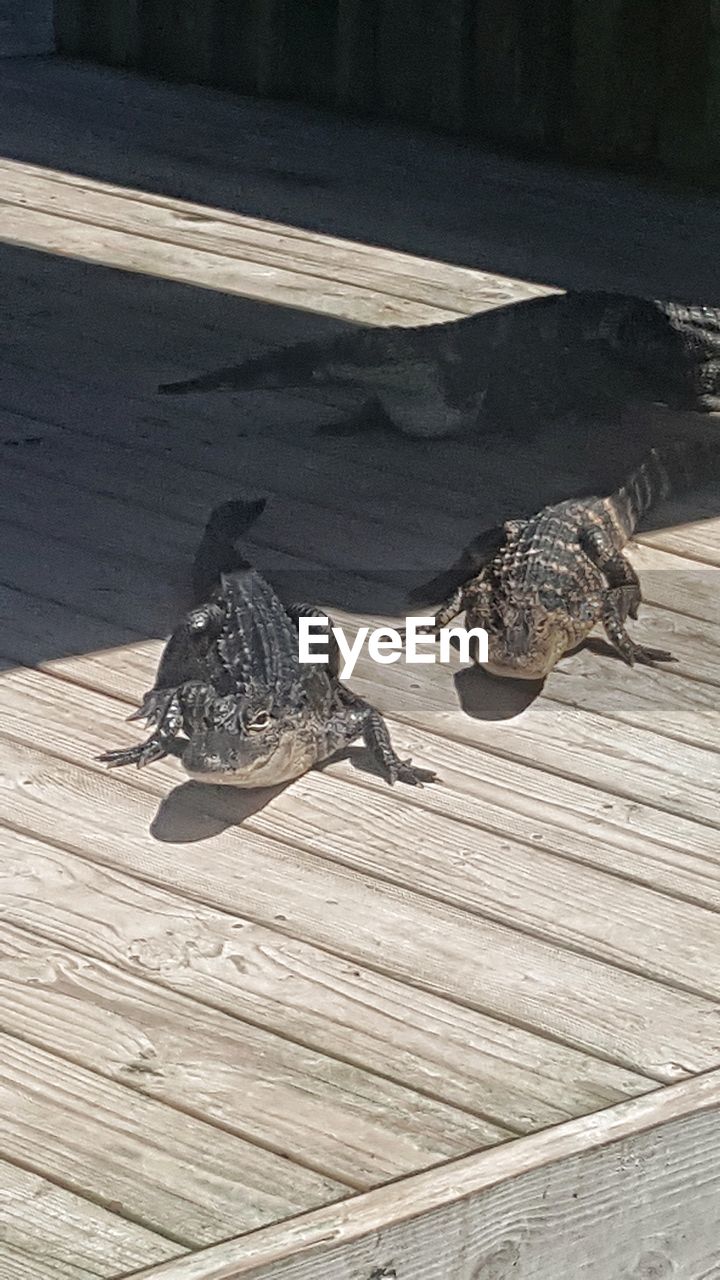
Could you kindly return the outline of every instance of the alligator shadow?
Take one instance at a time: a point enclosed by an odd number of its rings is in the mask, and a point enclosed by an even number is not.
[[[150,834],[159,842],[173,844],[189,844],[209,839],[233,827],[240,827],[283,793],[291,784],[287,783],[270,788],[247,789],[188,781],[177,786],[160,804],[150,827]],[[347,759],[355,770],[377,777],[382,775],[363,746],[351,746],[337,753],[315,768],[319,772],[329,765]]]
[[[290,784],[269,788],[246,790],[227,786],[206,784],[189,781],[178,786],[161,802],[150,828],[151,835],[160,842],[178,844],[199,842],[220,834],[228,828],[241,826],[250,818],[261,811]]]
[[[454,683],[459,703],[463,712],[471,718],[486,721],[502,721],[514,719],[528,709],[542,692],[545,681],[516,680],[491,676],[479,666],[474,665],[462,669],[454,674]]]
[[[481,666],[474,665],[457,671],[453,676],[459,704],[463,712],[471,718],[490,722],[510,720],[520,715],[530,707],[542,693],[545,686],[545,680],[526,680],[492,676]],[[622,657],[611,644],[600,636],[592,635],[563,656],[564,660],[583,650],[623,663]]]

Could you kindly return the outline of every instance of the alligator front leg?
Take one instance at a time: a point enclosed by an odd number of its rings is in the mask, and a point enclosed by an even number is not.
[[[402,760],[393,749],[388,728],[383,718],[377,710],[368,706],[367,712],[362,731],[363,740],[372,758],[380,768],[390,785],[398,781],[409,785],[422,787],[424,783],[431,783],[437,781],[437,776],[434,771],[413,766],[411,759]]]
[[[632,666],[636,663],[652,665],[658,662],[673,662],[678,660],[668,651],[651,648],[638,644],[628,635],[625,624],[626,611],[625,607],[624,588],[609,588],[605,594],[603,607],[602,620],[607,636],[613,646],[628,665]]]
[[[111,769],[135,763],[139,769],[168,756],[171,744],[178,735],[183,725],[183,712],[179,692],[175,691],[168,704],[155,732],[143,743],[131,748],[106,752],[96,758]]]
[[[382,716],[374,707],[339,683],[336,689],[336,711],[332,718],[326,738],[326,748],[328,756],[351,743],[361,736],[372,758],[390,785],[398,781],[409,785],[422,787],[424,783],[438,781],[435,772],[414,766],[411,760],[401,760],[393,749],[388,728]]]

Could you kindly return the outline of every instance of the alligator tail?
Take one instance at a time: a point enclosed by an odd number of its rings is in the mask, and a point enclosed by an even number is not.
[[[398,335],[408,331],[376,328],[342,334],[336,338],[297,343],[286,348],[277,348],[237,365],[229,366],[183,381],[161,384],[158,389],[162,395],[182,395],[194,392],[226,391],[237,392],[256,389],[271,389],[306,386],[312,382],[333,381],[332,366],[347,366],[348,370],[375,364]]]
[[[687,440],[653,448],[633,471],[619,490],[610,498],[610,502],[629,539],[646,513],[660,501],[682,493],[711,479],[720,477],[720,442],[693,441]]]
[[[205,603],[220,584],[221,576],[249,568],[249,563],[236,543],[252,526],[262,513],[266,504],[266,498],[254,500],[235,500],[218,505],[210,514],[192,567],[192,592],[194,605]]]

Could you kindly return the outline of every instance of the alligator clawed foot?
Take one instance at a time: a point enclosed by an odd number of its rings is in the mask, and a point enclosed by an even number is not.
[[[411,759],[399,760],[388,766],[388,780],[391,786],[397,781],[413,786],[422,788],[425,783],[432,783],[437,781],[437,774],[433,771],[421,768],[413,765]]]
[[[120,750],[108,751],[96,757],[97,761],[104,764],[109,768],[116,768],[134,764],[140,769],[163,757],[167,753],[155,744],[146,743],[132,748]]]
[[[645,665],[653,665],[656,663],[677,662],[678,658],[668,651],[648,647],[640,645],[634,645],[632,652],[632,658],[631,665],[635,662]]]

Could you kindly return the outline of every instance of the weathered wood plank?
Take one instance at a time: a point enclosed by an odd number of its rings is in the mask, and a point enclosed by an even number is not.
[[[348,958],[385,969],[438,995],[448,995],[495,1017],[506,1018],[664,1081],[714,1063],[717,1054],[715,1005],[651,982],[485,918],[468,914],[413,891],[373,879],[250,830],[250,817],[242,826],[242,860],[213,846],[212,873],[207,870],[207,845],[203,845],[203,900],[226,910],[235,903],[232,886],[239,874],[242,889],[236,910],[274,928],[280,899],[284,902],[279,929]],[[92,759],[108,743],[115,704],[76,688],[70,704],[61,683],[40,674],[18,671],[4,675],[0,729],[12,739],[31,746],[29,724],[42,723],[46,750],[101,772]],[[182,776],[174,760],[140,773],[131,770],[125,782],[129,804],[135,790],[161,795]],[[188,872],[192,846],[186,844],[182,868],[175,867],[176,884]],[[211,880],[224,864],[219,898]],[[107,856],[115,863],[117,842],[110,835]],[[111,811],[113,830],[123,797],[118,797]],[[121,725],[113,741],[124,741]],[[52,910],[44,928],[52,929]],[[66,833],[74,823],[69,814]],[[290,901],[285,888],[293,886]]]
[[[422,809],[476,826],[483,833],[517,840],[687,900],[716,909],[720,908],[720,885],[714,873],[715,830],[691,821],[554,775],[550,797],[545,773],[529,764],[508,760],[409,726],[403,729],[418,758],[433,759],[444,783],[423,796]],[[0,605],[13,619],[12,633],[3,637],[2,649],[11,658],[32,663],[91,689],[137,704],[150,679],[160,646],[154,642],[140,643],[131,632],[121,650],[103,650],[108,642],[106,624],[12,590],[0,589]],[[312,773],[296,786],[316,798],[317,788],[336,798],[341,810],[347,802],[346,781],[382,787],[381,783],[339,764],[323,771],[322,780]],[[96,651],[68,658],[46,659],[49,635],[54,636],[56,651],[74,654],[84,647]],[[283,795],[275,798],[272,811],[258,817],[257,822],[286,811]],[[123,633],[114,633],[113,641],[123,643]],[[226,811],[231,819],[235,811],[231,800]],[[393,804],[411,802],[400,794]]]
[[[437,318],[454,313],[466,315],[492,305],[548,293],[552,290],[473,269],[442,263],[267,221],[246,217],[192,202],[172,200],[10,160],[0,160],[4,202],[41,213],[49,208],[57,215],[92,227],[129,232],[150,240],[217,253],[253,264],[281,268],[307,277],[305,288],[313,289],[312,280],[340,281],[351,288],[370,288],[408,302],[422,302],[437,312]]]
[[[552,702],[552,689],[565,679],[560,671],[548,683],[548,694],[534,703],[531,716],[504,724],[501,737],[486,721],[448,707],[447,671],[439,667],[410,669],[399,663],[389,675],[364,658],[358,668],[357,679],[368,696],[401,721],[428,721],[444,735],[485,747],[506,758],[543,763],[596,786],[599,742],[606,743],[606,763],[602,789],[714,825],[714,756],[689,742],[667,762],[665,740],[658,732],[652,692],[656,687],[664,698],[673,698],[666,711],[671,725],[674,705],[684,714],[685,700],[704,712],[696,727],[687,711],[686,732],[712,749],[714,697],[699,685],[686,692],[686,681],[670,674],[627,671],[611,658],[605,661],[606,680],[599,679],[603,664],[597,660],[598,681],[590,681],[582,697],[588,709],[564,708],[572,693],[559,694],[562,710]],[[87,554],[76,555],[76,577],[67,579],[62,544],[17,534],[8,528],[4,539],[15,583],[33,582],[36,594],[54,595],[66,603],[114,622],[163,634],[184,596],[184,571],[178,562],[174,585],[168,584],[165,570],[151,590],[140,583],[150,581],[140,564]],[[173,539],[189,558],[192,526],[175,526],[164,535],[161,517],[154,517],[153,545],[159,547]],[[80,540],[104,539],[106,518],[88,497],[85,503]],[[68,492],[64,505],[56,505],[62,486],[55,485],[47,504],[59,529],[75,519],[76,491]],[[637,691],[637,699],[627,713],[628,727],[620,739],[613,723],[614,683],[621,693]],[[466,672],[457,688],[468,708],[491,693],[477,673]],[[24,519],[33,511],[34,485],[24,501],[15,513]],[[626,760],[635,760],[632,797],[628,789],[627,766],[618,761],[618,750]],[[144,523],[135,552],[139,553],[151,527]],[[118,533],[127,522],[127,512],[117,507]],[[565,748],[571,741],[574,752],[571,767],[565,758]],[[102,512],[109,512],[114,501],[102,499]],[[675,775],[675,786],[668,791],[667,771]],[[32,545],[38,548],[32,567],[28,558]],[[379,555],[385,553],[382,537],[377,543]],[[275,559],[275,567],[293,563]]]
[[[537,840],[519,844],[508,829],[494,836],[487,828],[464,822],[455,826],[447,807],[435,817],[432,797],[420,807],[411,802],[390,805],[388,797],[361,789],[327,788],[328,796],[315,779],[299,781],[275,803],[246,818],[244,829],[284,842],[290,829],[297,846],[368,875],[491,919],[664,982],[715,997],[720,981],[712,956],[719,925],[715,915],[695,906],[674,901],[577,863],[577,854],[569,863],[539,849]],[[78,689],[75,701],[96,724],[98,735],[109,728],[111,711],[96,698],[85,698]],[[43,720],[47,731],[58,720],[52,708]],[[360,828],[365,834],[361,843],[351,834]],[[121,740],[131,740],[133,734],[125,729]],[[448,856],[448,845],[457,851]]]
[[[282,1152],[276,1194],[301,1203],[305,1191],[316,1203],[342,1195],[345,1186],[299,1174],[297,1190],[292,1190],[292,1158],[332,1167],[353,1186],[365,1188],[509,1137],[509,1132],[468,1113],[464,1113],[256,1028],[251,1024],[129,976],[126,968],[158,978],[165,987],[182,986],[187,952],[198,952],[202,967],[246,922],[227,919],[122,876],[111,876],[63,852],[20,836],[2,839],[40,882],[58,874],[73,882],[82,907],[66,928],[80,954],[73,954],[4,926],[0,984],[5,1030],[153,1098]],[[217,968],[229,993],[223,1004],[237,1005],[232,989],[243,986],[242,962],[225,958]],[[101,950],[120,967],[92,963],[86,958]],[[482,1098],[475,1097],[475,1112],[482,1112]]]
[[[548,1277],[582,1274],[593,1280],[625,1274],[640,1277],[679,1275],[685,1280],[709,1280],[720,1264],[717,1229],[720,1180],[715,1154],[720,1133],[720,1082],[716,1071],[705,1078],[683,1084],[465,1160],[278,1227],[217,1246],[200,1257],[185,1259],[144,1272],[135,1280],[238,1280],[273,1276],[273,1280],[344,1280],[349,1276],[411,1275],[414,1280],[445,1280],[449,1276],[511,1275],[519,1280],[544,1280]]]
[[[142,480],[133,492],[120,449],[107,448],[108,475],[120,463],[117,497],[108,503],[81,459],[109,443],[111,431],[65,435],[81,484],[68,471],[52,497],[43,477],[63,470],[62,451],[50,444],[43,463],[11,464],[13,513],[23,525],[48,492],[44,536],[9,525],[3,543],[18,588],[1,601],[23,615],[1,647],[20,659],[44,652],[64,678],[59,712],[23,672],[7,677],[13,737],[0,746],[0,763],[15,822],[39,846],[50,845],[39,895],[17,878],[11,905],[36,938],[11,951],[10,967],[70,949],[98,950],[59,984],[8,977],[8,1005],[17,1035],[46,1034],[60,1057],[64,1002],[75,1000],[74,1044],[94,1071],[92,1037],[108,1026],[105,1068],[112,1073],[126,1043],[107,1011],[110,1003],[131,1043],[135,1028],[150,1034],[151,991],[170,1027],[162,1044],[172,1062],[171,1039],[183,1045],[175,1078],[153,1083],[174,1106],[189,1106],[193,1087],[186,1063],[203,1057],[202,1035],[179,1015],[195,1001],[203,1029],[242,1019],[338,1059],[344,1075],[367,1069],[483,1118],[526,1130],[717,1062],[716,995],[709,930],[717,904],[712,764],[715,757],[712,654],[692,620],[718,609],[713,586],[662,587],[692,658],[685,676],[617,676],[604,661],[573,660],[563,690],[513,725],[478,728],[456,711],[450,680],[395,684],[398,744],[444,762],[451,784],[420,797],[398,796],[341,765],[297,784],[237,830],[233,798],[182,791],[154,810],[180,775],[169,766],[146,778],[108,779],[86,760],[118,725],[122,705],[103,711],[82,693],[81,682],[128,696],[150,674],[157,647],[135,644],[125,655],[85,651],[134,640],[128,618],[145,634],[171,612],[206,503],[247,462],[258,482],[257,445],[230,448],[237,405],[195,415],[212,446],[190,443],[194,405],[150,426],[151,447],[144,448],[139,420],[129,428]],[[153,415],[155,404],[124,392],[153,387],[159,372],[149,320],[134,325],[118,305],[122,290],[104,292],[95,335],[86,302],[72,336],[66,326],[83,287],[93,298],[97,268],[72,269],[75,291],[57,305],[52,321],[29,313],[47,300],[49,276],[11,333],[13,345],[46,367],[20,407],[67,398],[55,421],[78,415],[88,424],[115,398],[111,429],[122,431],[122,414]],[[339,581],[352,544],[366,545],[381,575],[394,570],[386,548],[393,520],[381,510],[408,455],[388,441],[358,474],[371,509],[347,520],[343,544],[326,552],[339,498],[322,503],[322,482],[336,484],[368,447],[325,444],[305,459],[321,466],[313,478],[291,482],[304,460],[298,443],[278,451],[290,518],[304,550]],[[203,222],[182,249],[235,263],[240,291],[243,260],[287,274],[284,299],[307,305],[309,280],[346,273],[354,302],[373,290],[372,251],[290,234],[281,243],[249,219],[228,229],[214,204],[212,231]],[[147,264],[187,207],[138,199],[139,218],[124,194],[119,205],[89,205],[73,228],[78,246],[94,220],[125,219],[123,235],[141,241]],[[424,262],[385,259],[382,291],[395,308],[436,305],[440,291],[471,299],[474,276],[422,278]],[[392,509],[407,510],[413,565],[422,561],[421,519],[438,472],[438,454],[427,450],[416,468],[419,502],[404,493]],[[157,935],[178,904],[191,944],[213,937],[220,954],[193,953],[189,973],[181,973],[174,940]],[[466,505],[483,455],[463,447],[444,480]],[[187,359],[192,326],[171,320],[160,341],[171,369]],[[176,467],[166,467],[170,499],[157,503],[160,458],[176,433],[184,437]],[[219,1124],[232,1123],[234,1099],[221,1072],[211,1106]],[[279,513],[267,525],[277,565],[293,563]],[[367,847],[358,851],[337,820],[339,806],[368,829]],[[289,436],[302,408],[278,399],[265,407]],[[687,573],[688,562],[656,548],[639,548],[653,572],[665,564]],[[675,549],[717,561],[716,537],[691,543],[684,534]],[[428,834],[427,859],[402,858],[402,822],[416,844]],[[83,182],[58,183],[71,224]],[[23,597],[22,588],[65,597],[66,607]],[[390,705],[390,686],[369,673],[367,687]],[[96,621],[69,617],[90,599],[98,609]],[[143,994],[134,1009],[121,1003],[124,983]],[[215,449],[215,474],[202,474],[202,449]],[[78,1009],[80,985],[93,981],[85,1018]],[[213,340],[204,336],[196,353],[214,365]],[[91,538],[108,548],[106,558],[74,544]],[[706,983],[712,1002],[676,991]],[[272,311],[266,316],[252,336],[273,337]],[[228,897],[242,927],[227,937]],[[113,311],[126,328],[111,352]],[[153,113],[131,125],[148,141]],[[210,842],[170,847],[181,832]],[[40,724],[47,726],[48,756],[36,750]],[[656,779],[671,751],[670,788]],[[436,541],[453,539],[461,526],[452,519]],[[280,170],[293,153],[284,146],[271,161]],[[148,278],[148,298],[169,288]],[[628,968],[661,977],[664,985],[641,979]],[[27,188],[13,194],[20,219]],[[230,156],[225,133],[211,146]],[[274,276],[262,298],[276,304]],[[372,488],[384,466],[390,485]],[[340,288],[328,309],[341,316]],[[108,195],[89,183],[91,202]],[[286,849],[289,829],[303,848]],[[240,183],[249,210],[257,197]],[[43,210],[49,187],[34,191]],[[577,989],[595,990],[587,1007]],[[118,538],[129,513],[133,532]],[[388,1107],[400,1090],[384,1087]],[[184,511],[181,491],[195,490]]]
[[[181,908],[221,948],[224,960],[200,964],[188,989],[207,1004],[218,1004],[219,979],[225,984],[224,1000],[234,1016],[281,1033],[284,1037],[409,1085],[423,1094],[451,1102],[472,1116],[491,1115],[511,1131],[525,1132],[651,1089],[654,1083],[640,1075],[616,1067],[458,1005],[434,998],[381,972],[341,960],[271,928],[236,918],[234,930],[218,912],[194,902]],[[92,945],[97,953],[124,966],[128,992],[138,986],[137,979],[163,975],[159,950],[154,963],[148,949],[122,945],[106,926],[104,911]],[[107,885],[117,895],[125,883],[127,904],[140,901],[143,891],[162,919],[178,907],[169,894],[113,874]],[[40,982],[47,1000],[57,995],[51,969],[46,981],[34,970],[9,959],[2,972],[7,1003],[17,983]],[[165,857],[152,857],[153,843],[144,837],[153,880],[170,887]],[[43,779],[51,806],[63,789],[57,781],[58,763],[45,760]],[[74,874],[90,886],[103,884],[106,872],[74,862]],[[131,1034],[120,1060],[125,1062],[148,1038]],[[26,755],[20,756],[26,787],[33,788],[37,777]],[[155,992],[155,1001],[172,1010],[173,998]],[[71,985],[69,976],[57,992],[58,1002],[64,999]],[[77,975],[77,985],[86,980],[87,954]],[[92,781],[73,771],[72,776],[96,792]],[[92,852],[88,841],[76,845],[85,858]],[[147,818],[148,799],[139,797],[140,813]],[[58,951],[58,943],[42,942],[46,953]],[[153,1087],[178,1087],[170,1081],[152,1081]],[[139,849],[139,826],[129,836]],[[14,996],[15,1017],[20,1016],[19,1000]],[[7,945],[21,950],[17,937]],[[138,870],[132,860],[119,865]],[[243,977],[232,982],[233,968]],[[485,1138],[498,1136],[486,1127]],[[206,1014],[196,1009],[200,1024]],[[136,979],[126,978],[130,967]]]
[[[717,202],[696,193],[658,192],[635,180],[591,174],[488,154],[475,147],[449,148],[435,139],[416,136],[408,148],[407,133],[376,124],[344,122],[341,130],[334,118],[265,102],[237,102],[208,90],[189,90],[136,78],[129,81],[103,68],[58,63],[41,67],[5,65],[3,76],[3,154],[195,200],[275,219],[280,206],[289,222],[444,260],[483,266],[559,286],[610,288],[717,303],[712,249],[718,234]],[[613,207],[613,236],[608,233],[607,205]]]
[[[360,520],[367,516],[387,529],[384,562],[393,565],[388,552],[399,535],[396,507],[400,497],[404,505],[403,536],[410,534],[426,547],[423,574],[452,560],[477,529],[514,511],[531,510],[564,491],[586,488],[572,473],[539,458],[531,470],[519,441],[483,462],[482,490],[473,495],[469,489],[463,506],[470,512],[488,494],[482,515],[476,519],[450,511],[433,476],[437,470],[437,447],[416,449],[410,441],[374,442],[371,459],[365,445],[326,445],[327,437],[307,435],[313,421],[331,421],[337,411],[283,396],[251,398],[241,433],[233,416],[205,417],[202,433],[195,429],[203,410],[173,409],[172,415],[159,416],[151,400],[119,399],[100,388],[73,390],[72,383],[58,373],[51,388],[37,371],[8,369],[4,400],[41,419],[39,423],[3,413],[0,428],[13,447],[9,455],[40,469],[59,453],[51,438],[64,440],[78,480],[93,472],[89,439],[97,436],[111,453],[117,474],[117,491],[135,500],[150,491],[154,519],[158,489],[152,478],[154,469],[160,468],[164,501],[170,511],[202,521],[211,503],[228,495],[228,476],[236,473],[238,486],[269,487],[283,497],[271,504],[259,532],[280,513],[287,496],[307,498],[316,510],[295,538],[283,519],[278,526],[287,546],[296,547],[299,535],[316,547],[319,557],[334,561],[333,587],[348,602],[354,591],[343,572],[353,561],[369,568],[367,555],[358,560],[358,548],[369,544],[372,528],[359,540],[350,534],[346,476],[351,471]],[[720,622],[717,587],[718,527],[708,521],[679,529],[657,527],[632,546],[631,555],[641,570],[645,600],[698,619]],[[450,463],[443,452],[444,479],[460,496],[478,467],[473,447],[454,447]],[[717,496],[692,495],[692,509],[703,515],[717,509]],[[274,454],[272,468],[260,438],[272,431]],[[379,588],[365,607],[383,610]],[[687,560],[671,553],[689,546],[697,559]],[[189,487],[182,469],[191,466],[194,483]],[[667,554],[647,550],[644,542],[666,548]],[[325,510],[343,515],[331,524]],[[69,474],[59,457],[58,475]],[[404,597],[389,607],[403,609]],[[134,461],[138,454],[145,459],[140,469]],[[62,424],[63,430],[53,432],[53,423]]]
[[[42,1050],[4,1033],[0,1034],[0,1095],[3,1115],[0,1155],[40,1176],[45,1177],[170,1239],[175,1244],[194,1247],[211,1243],[235,1231],[249,1229],[342,1194],[343,1189],[231,1135]]]
[[[227,475],[233,470],[243,491],[271,483],[276,498],[256,534],[262,543],[265,528],[274,544],[283,540],[289,555],[302,544],[307,554],[333,561],[335,590],[341,595],[353,592],[345,568],[358,545],[371,573],[385,564],[391,544],[404,564],[425,566],[429,515],[425,502],[441,503],[441,493],[422,482],[407,496],[419,506],[405,507],[400,531],[393,501],[399,496],[396,475],[353,464],[353,486],[357,495],[357,516],[348,506],[343,494],[346,465],[342,455],[314,458],[311,450],[282,439],[275,442],[270,474],[267,457],[254,441],[231,436],[223,444],[224,471],[218,465],[217,443],[195,432],[169,435],[166,426],[144,415],[124,426],[122,440],[102,415],[97,433],[114,475],[113,498],[144,506],[141,524],[130,523],[124,536],[125,548],[144,558],[150,544],[161,547],[170,537],[155,542],[150,531],[158,526],[157,493],[162,492],[163,516],[201,523],[214,503],[227,494]],[[715,598],[720,560],[720,519],[648,532],[630,553],[644,564],[643,587],[646,598],[672,601],[673,609],[644,608],[638,629],[659,638],[663,648],[676,636],[682,665],[669,671],[627,673],[616,663],[599,664],[585,655],[563,663],[564,680],[551,680],[546,692],[566,700],[570,689],[588,691],[572,682],[573,675],[597,667],[598,678],[590,692],[602,697],[607,684],[630,682],[636,697],[654,698],[656,683],[664,684],[664,693],[680,692],[672,707],[655,706],[650,723],[657,729],[679,730],[678,713],[685,704],[690,716],[694,692],[673,682],[687,670],[693,679],[715,683],[720,679],[711,647],[718,626],[710,623],[703,602]],[[40,473],[56,483],[47,503],[49,529],[67,528],[67,521],[50,518],[53,504],[73,502],[78,485],[96,495],[99,484],[90,438],[67,426],[63,429],[0,412],[0,439],[7,440],[13,487],[4,511],[5,518],[36,524],[26,499]],[[430,553],[450,563],[470,535],[470,523],[438,509]],[[86,497],[86,541],[94,548],[112,551],[118,546],[113,526],[125,524],[121,509],[115,505],[116,521],[108,520],[112,508],[102,490],[106,513],[93,520],[98,497]],[[199,532],[168,526],[174,548],[183,548],[189,564]],[[509,487],[501,466],[488,465],[482,483]],[[675,611],[685,608],[707,616],[702,627]],[[643,546],[686,553],[693,559],[643,552]],[[617,714],[632,716],[632,707],[619,700]],[[715,511],[717,496],[711,496],[704,509]],[[166,561],[161,549],[156,555],[158,567]],[[138,452],[150,456],[138,467]]]
[[[529,716],[504,723],[502,738],[482,714],[482,703],[492,692],[477,672],[466,671],[457,686],[464,709],[448,708],[447,670],[441,667],[408,668],[401,662],[389,672],[363,657],[357,668],[358,689],[402,722],[421,719],[462,742],[475,743],[510,758],[532,760],[621,795],[629,796],[628,767],[632,761],[634,798],[714,826],[715,820],[715,759],[712,747],[714,696],[697,686],[687,698],[705,709],[706,729],[700,720],[695,737],[691,714],[686,717],[686,732],[692,738],[668,759],[665,739],[658,731],[650,695],[625,716],[625,729],[620,737],[612,721],[614,696],[601,681],[589,684],[585,709],[552,703],[552,685],[563,680],[560,671],[548,683],[549,696],[537,699]],[[140,587],[140,563],[90,556],[87,575],[67,584],[74,598],[65,601],[87,609],[91,581],[97,584],[91,611],[129,626],[165,629],[184,592],[179,564],[171,593],[163,573],[152,591]],[[389,560],[387,541],[380,530],[347,520],[343,541],[334,547],[333,567],[354,557],[356,570],[372,559]],[[126,511],[113,497],[84,497],[82,525],[71,535],[84,545],[113,536],[106,517],[115,509],[114,525],[119,530],[128,523]],[[150,515],[139,529],[140,545],[126,545],[126,553],[140,554],[149,537],[156,548],[172,541],[189,549],[191,526],[162,533],[163,517]],[[56,482],[48,493],[44,511],[56,529],[73,524],[77,491]],[[606,661],[607,680],[623,691],[641,690],[644,672],[627,670],[610,658]],[[648,692],[656,681],[666,697],[673,695],[682,710],[685,681],[667,672],[648,677]],[[23,499],[18,478],[8,500],[16,500],[15,517],[29,523],[35,484]],[[50,545],[41,557],[45,562],[26,571],[35,581],[36,594],[42,593],[39,575],[47,571],[54,554],[62,564],[61,548]],[[313,523],[298,514],[294,522],[294,539],[302,534],[308,554],[323,553],[312,545]],[[407,541],[402,555],[405,565],[416,564],[418,575],[424,563],[422,547]],[[67,573],[43,592],[50,595],[66,590]],[[115,593],[110,611],[103,598],[111,582]],[[286,585],[300,584],[298,560]],[[598,775],[599,743],[605,743],[603,773]],[[14,573],[28,556],[19,551]],[[568,743],[574,750],[570,765],[566,758]],[[322,543],[328,547],[327,534],[320,533]]]
[[[666,672],[627,673],[613,660],[601,661],[594,655],[589,654],[576,659],[548,682],[548,696],[554,702],[574,708],[579,705],[652,731],[657,734],[658,730],[713,748],[717,726],[714,692],[707,691],[703,684],[678,678]],[[417,707],[416,720],[432,708],[436,713],[436,722],[447,732],[448,715],[441,684],[423,674],[403,673],[406,699],[395,698],[395,711],[406,720],[413,718],[408,703]],[[89,543],[102,546],[104,537],[109,550],[116,538],[104,515],[95,522],[87,509],[84,516],[84,532]],[[158,547],[163,541],[162,525],[154,533],[151,525],[143,524],[137,544],[133,543],[131,527],[125,550],[140,555],[149,542]],[[134,688],[126,690],[129,697],[151,682],[152,668],[148,662],[139,670]],[[127,663],[120,659],[117,676],[104,685],[112,691],[122,690]],[[186,546],[189,559],[193,539],[198,536],[183,528],[173,534],[173,540]],[[62,528],[70,515],[70,505],[50,522]],[[378,674],[366,662],[361,670],[362,678],[379,680]],[[32,473],[28,472],[28,486],[23,500],[31,512]],[[635,695],[627,706],[623,700],[627,681],[631,681],[627,691]],[[657,624],[657,633],[662,634],[664,620],[675,616],[665,614]],[[395,697],[391,689],[383,688],[383,700]],[[13,650],[14,655],[21,656],[22,645],[18,640]],[[142,600],[144,592],[138,583],[134,594]],[[394,687],[399,677],[395,674],[387,683]],[[476,682],[478,696],[482,696],[482,682]],[[502,739],[495,739],[490,745],[502,747]],[[52,503],[49,499],[46,512],[52,517]],[[457,723],[463,726],[465,718],[458,714]],[[114,468],[117,489],[119,485],[118,470]],[[80,634],[70,644],[81,643]],[[58,459],[57,468],[62,471],[62,462]],[[185,501],[183,484],[181,502]],[[129,492],[136,483],[132,479]]]
[[[248,297],[304,307],[364,323],[414,323],[454,318],[456,311],[386,298],[379,307],[374,290],[357,288],[354,307],[351,303],[347,284],[326,280],[309,296],[307,279],[284,267],[267,267],[245,260],[240,263],[212,251],[185,247],[171,242],[140,238],[130,233],[96,225],[91,238],[83,222],[7,204],[0,211],[0,233],[9,243],[163,277],[169,279],[242,294]]]
[[[278,931],[277,910],[266,927],[248,922],[232,933],[232,953],[243,976],[242,985],[234,985],[232,1012],[252,1022],[474,1112],[478,1108],[510,1128],[524,1133],[650,1087],[641,1077],[537,1036],[520,1027],[493,1019],[459,1004],[440,1000],[381,971],[347,963]],[[98,856],[103,864],[151,879],[154,883],[202,898],[202,883],[194,878],[178,880],[171,823],[164,840],[152,840],[156,803],[153,796],[140,792],[131,797],[120,783],[100,774],[85,772],[61,760],[0,740],[0,777],[17,827],[51,841],[61,814],[70,815],[63,829],[73,848],[91,859],[108,846],[98,814],[111,813],[119,803],[123,824],[122,858]],[[186,835],[213,836],[230,858],[235,837],[223,835],[222,813],[202,808],[216,798],[205,792],[193,802],[182,818]],[[212,914],[201,912],[209,929]],[[211,988],[204,987],[196,992],[205,998]]]
[[[537,841],[536,823],[545,821],[547,847],[572,852],[581,831],[585,859],[596,857],[587,844],[587,822],[602,833],[600,864],[700,901],[715,900],[702,854],[713,855],[715,832],[673,813],[639,804],[638,796],[610,790],[595,791],[597,780],[589,770],[581,785],[555,777],[552,804],[537,766],[537,748],[519,755],[516,734],[512,754],[502,750],[507,733],[485,737],[483,756],[473,749],[472,721],[463,713],[451,712],[444,678],[396,668],[392,680],[371,689],[368,694],[399,716],[419,758],[431,754],[446,781],[449,768],[467,798],[473,791],[469,780],[482,777],[486,786],[498,777],[506,781],[505,804],[516,810],[515,795],[533,795],[529,824],[530,840]],[[84,557],[77,559],[80,590],[69,598],[70,609],[52,605],[11,590],[3,596],[14,626],[5,629],[1,650],[7,659],[33,661],[76,682],[137,704],[151,680],[159,647],[138,643],[143,632],[87,618],[76,612],[89,607],[81,589],[95,583],[100,603],[111,581],[116,591],[120,584],[113,570]],[[685,630],[683,616],[659,611],[651,635],[664,644],[674,635],[687,642],[692,680],[643,671],[643,696],[637,682],[625,690],[625,673],[612,658],[602,659],[590,653],[575,657],[547,682],[547,712],[564,719],[563,705],[577,701],[617,719],[622,716],[656,734],[659,723],[670,730],[684,718],[695,741],[704,736],[708,747],[714,744],[715,693],[704,684],[717,685],[711,653],[701,665],[703,635]],[[687,878],[643,841],[680,850],[694,849],[701,860]],[[27,540],[10,529],[3,535],[8,557],[20,566],[15,581],[28,581],[21,568]],[[148,602],[144,628],[162,626],[158,608],[166,599],[169,622],[171,592],[156,579],[154,605]],[[61,551],[54,556],[54,543],[39,543],[36,561],[61,581]],[[65,660],[62,656],[133,640],[137,642],[120,653],[93,654]],[[487,682],[467,671],[464,685],[481,698]],[[628,859],[617,861],[605,848],[619,843],[628,848]],[[429,721],[444,737],[432,740],[415,726]],[[377,684],[378,672],[364,660],[358,674]],[[425,796],[424,805],[441,805],[442,792],[435,788]],[[621,731],[609,724],[604,732],[608,750]],[[631,813],[634,837],[628,846],[628,818]],[[508,715],[512,708],[501,703],[497,713]],[[510,833],[519,819],[516,811],[510,822]],[[101,603],[93,607],[110,618]],[[136,599],[128,585],[128,599]]]
[[[119,1274],[174,1258],[184,1251],[181,1247],[99,1206],[6,1161],[0,1159],[0,1280],[103,1280],[110,1280]]]

